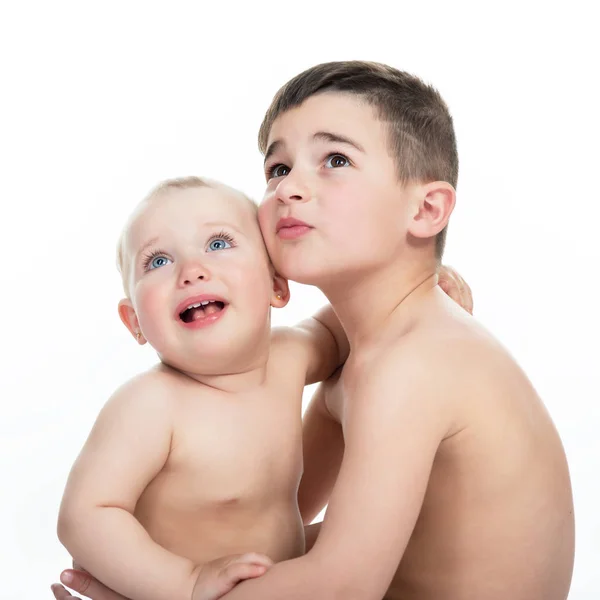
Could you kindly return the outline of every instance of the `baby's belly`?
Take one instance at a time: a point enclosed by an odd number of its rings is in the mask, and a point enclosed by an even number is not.
[[[304,530],[296,499],[295,489],[285,493],[257,494],[245,497],[211,498],[197,498],[192,501],[183,494],[177,496],[176,489],[162,490],[160,485],[144,492],[137,505],[135,515],[155,542],[174,553],[187,558],[198,564],[226,555],[250,552],[264,553],[276,562],[296,557],[304,553]]]

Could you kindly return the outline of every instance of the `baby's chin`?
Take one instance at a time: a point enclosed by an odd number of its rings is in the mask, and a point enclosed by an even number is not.
[[[185,353],[170,351],[157,354],[162,364],[171,369],[199,380],[209,377],[220,377],[242,373],[265,365],[269,354],[267,349],[263,358],[257,353],[257,349],[261,347],[262,340],[255,340],[243,346],[231,340],[224,340],[217,346],[213,343],[211,349],[207,349],[205,344],[199,345],[198,351],[189,351]],[[268,349],[268,339],[263,346]]]

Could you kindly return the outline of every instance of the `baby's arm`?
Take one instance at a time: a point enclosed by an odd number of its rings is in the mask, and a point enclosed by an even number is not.
[[[344,363],[349,353],[349,344],[342,326],[331,306],[327,305],[321,309],[312,317],[302,321],[292,328],[287,329],[287,338],[295,342],[294,352],[299,352],[304,356],[306,367],[306,385],[325,380],[331,376],[337,368]]]
[[[169,455],[172,435],[172,411],[167,387],[153,374],[147,374],[130,382],[117,391],[102,410],[85,445],[71,471],[61,505],[58,526],[59,538],[76,561],[107,585],[130,598],[144,600],[190,599],[198,574],[192,561],[175,555],[156,544],[133,515],[136,503],[145,488],[164,466]]]

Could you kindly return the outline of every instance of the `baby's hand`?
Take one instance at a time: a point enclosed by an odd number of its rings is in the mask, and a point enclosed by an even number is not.
[[[459,273],[449,266],[442,265],[439,270],[438,279],[439,286],[456,302],[469,313],[473,315],[473,301],[471,289]]]
[[[246,553],[248,554],[226,556],[197,567],[198,576],[193,591],[192,600],[217,600],[232,590],[241,581],[261,576],[272,566],[273,562],[267,556],[256,553]]]

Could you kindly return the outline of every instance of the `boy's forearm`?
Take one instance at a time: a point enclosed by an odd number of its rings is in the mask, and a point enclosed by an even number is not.
[[[115,507],[97,507],[86,511],[62,512],[59,520],[58,531],[60,540],[77,562],[108,587],[133,600],[190,600],[196,577],[193,563],[166,550],[154,542],[132,514],[123,509]]]
[[[224,597],[224,600],[316,600],[336,600],[342,597],[346,600],[351,600],[350,596],[340,595],[336,589],[332,587],[332,578],[328,576],[327,571],[310,557],[306,556],[276,564],[266,573],[259,578],[242,582]]]

